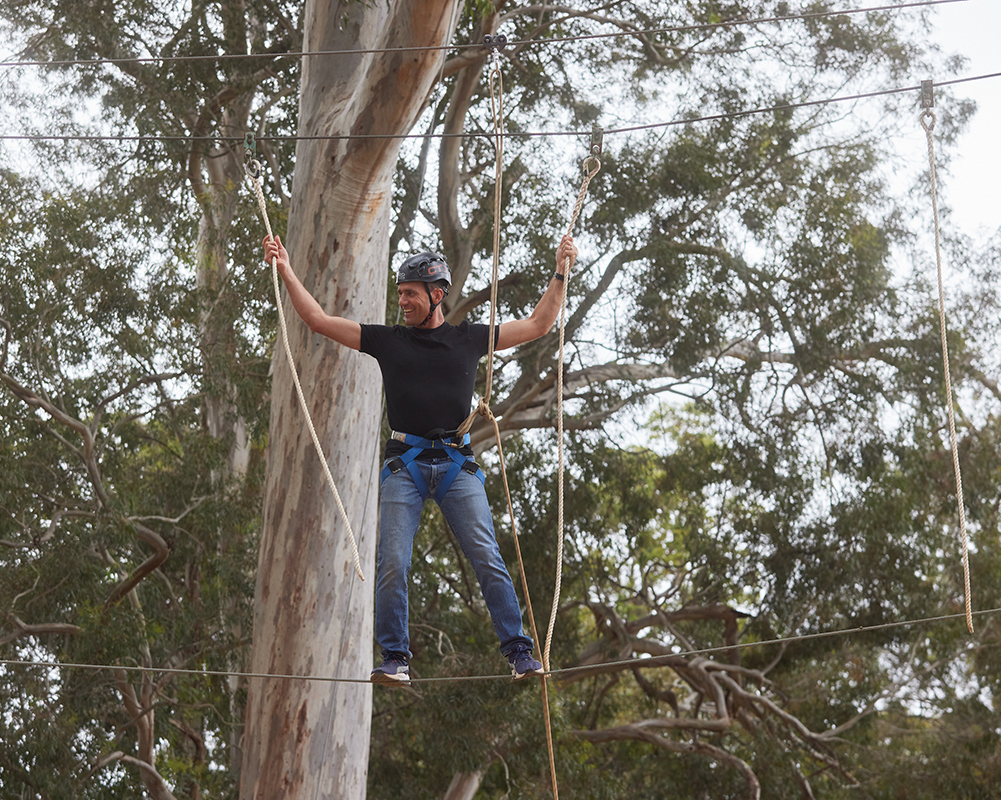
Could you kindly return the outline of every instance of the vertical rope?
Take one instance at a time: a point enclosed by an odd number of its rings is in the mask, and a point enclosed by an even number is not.
[[[557,365],[558,469],[557,567],[551,615],[543,653],[543,665],[545,672],[542,681],[542,695],[550,760],[554,800],[558,800],[558,791],[549,707],[548,686],[550,667],[550,654],[552,638],[561,590],[564,530],[564,453],[563,378],[567,292],[570,262],[568,256],[563,265],[563,272],[559,333],[559,353]],[[592,155],[584,163],[585,176],[572,213],[567,235],[571,235],[583,204],[589,182],[597,173],[600,168],[600,161]]]
[[[502,76],[499,66],[499,54],[495,48],[492,52],[492,67],[489,78],[494,127],[495,151],[494,221],[493,232],[493,254],[491,282],[488,356],[484,395],[480,402],[476,413],[486,416],[493,422],[512,533],[533,640],[538,644],[539,638],[524,563],[516,528],[515,515],[507,476],[499,426],[489,406],[492,390],[495,343],[495,326],[498,291],[500,237],[503,178],[503,87]],[[547,749],[554,800],[559,800],[557,775],[546,677],[541,680],[543,711],[547,742]],[[474,414],[471,414],[467,421],[471,425]]]
[[[550,650],[561,591],[564,527],[564,434],[563,389],[567,288],[569,280],[569,257],[564,263],[560,316],[559,335],[559,353],[557,367],[557,413],[558,459],[558,521],[557,568],[552,607],[543,656],[543,664],[546,672],[550,672]],[[600,169],[600,161],[594,156],[589,156],[583,163],[584,177],[566,234],[571,235],[582,207],[589,182]]]
[[[489,78],[494,129],[495,151],[494,221],[493,232],[493,253],[491,279],[488,356],[483,403],[488,407],[491,399],[495,342],[496,311],[498,291],[500,234],[503,176],[503,87],[502,76],[499,66],[499,54],[495,49],[492,54],[493,62]],[[497,84],[496,89],[494,82],[496,77]]]
[[[499,54],[495,48],[491,54],[491,71],[489,77],[495,141],[495,170],[493,248],[490,299],[490,309],[487,364],[484,395],[476,408],[459,427],[458,432],[461,436],[469,431],[476,416],[484,416],[493,424],[512,535],[519,566],[519,572],[533,639],[538,644],[539,636],[530,594],[524,562],[516,527],[516,519],[507,474],[499,426],[490,406],[492,388],[499,267],[500,235],[503,180],[503,83],[499,65]],[[547,677],[543,676],[541,683],[544,721],[546,730],[547,746],[554,800],[559,800],[557,775],[548,696]]]
[[[330,471],[309,412],[297,372],[288,339],[287,325],[280,293],[280,286],[276,263],[277,259],[272,259],[272,277],[283,343],[301,408],[305,416],[308,429],[328,483],[333,494],[335,501],[348,533],[356,573],[361,580],[365,580],[360,561],[360,556],[351,524]],[[246,168],[247,176],[251,180],[265,226],[269,237],[273,235],[264,200],[263,191],[257,176],[260,172],[259,162],[251,161]]]
[[[956,485],[956,491],[963,551],[962,560],[964,575],[965,611],[969,633],[973,633],[968,537],[966,523],[964,497],[955,425],[954,400],[948,351],[944,287],[941,248],[940,222],[937,198],[937,185],[933,133],[936,117],[932,109],[925,109],[919,117],[927,138],[929,162],[930,184],[934,224],[934,237],[938,285],[939,317],[948,414],[948,421],[951,449]]]

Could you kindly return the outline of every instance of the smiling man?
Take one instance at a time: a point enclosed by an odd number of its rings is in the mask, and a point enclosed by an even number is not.
[[[533,641],[524,634],[521,612],[513,584],[499,551],[484,486],[484,476],[474,460],[468,434],[459,438],[457,428],[469,414],[478,362],[489,350],[489,326],[464,322],[454,326],[446,322],[440,306],[452,282],[445,257],[428,251],[406,258],[396,275],[398,302],[406,324],[394,326],[364,324],[326,314],[293,273],[288,254],[278,238],[264,240],[266,261],[275,259],[295,309],[311,330],[377,359],[383,377],[387,414],[393,433],[387,442],[381,478],[379,541],[377,561],[375,634],[384,661],[372,671],[371,681],[392,686],[409,684],[408,580],[415,536],[425,501],[432,496],[475,571],[504,657],[508,659],[515,680],[543,672],[541,663],[532,656]],[[530,317],[497,325],[494,349],[503,350],[537,339],[552,329],[561,305],[563,272],[572,266],[578,253],[571,237],[563,236],[556,253],[557,270]]]

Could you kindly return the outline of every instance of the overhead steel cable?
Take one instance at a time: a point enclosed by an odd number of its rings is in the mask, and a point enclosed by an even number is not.
[[[827,638],[867,633],[894,628],[966,619],[966,613],[944,615],[782,637],[753,642],[747,642],[673,652],[660,655],[611,661],[547,671],[548,676],[594,672],[612,667],[656,667],[670,659],[701,656],[767,646],[785,645]],[[370,678],[345,678],[329,676],[274,673],[263,673],[109,664],[95,664],[27,659],[0,659],[0,667],[14,666],[98,670],[110,669],[128,672],[213,677],[233,677],[278,680],[301,680],[325,682],[371,684]],[[498,675],[456,676],[429,678],[411,678],[412,683],[447,683],[494,680],[511,680],[510,672]],[[1001,607],[971,612],[973,617],[1001,613]]]
[[[702,116],[681,118],[668,121],[604,129],[604,135],[627,133],[705,122],[739,118],[747,116],[846,102],[920,91],[921,83],[916,85],[841,96],[819,100],[812,100]],[[204,141],[242,143],[245,136],[120,135],[69,134],[0,134],[0,140],[62,141],[191,142]],[[482,132],[382,134],[277,135],[255,137],[257,141],[270,141],[277,142],[300,141],[370,139],[487,138],[494,136],[491,131]],[[506,131],[504,137],[535,138],[569,136],[589,138],[592,131]],[[982,75],[936,82],[936,88],[1001,77],[1001,71]]]
[[[225,61],[249,59],[332,56],[459,50],[481,49],[486,57],[488,49],[481,43],[447,45],[305,51],[244,53],[169,56],[146,56],[77,60],[69,59],[45,61],[39,60],[0,61],[0,67],[84,67],[125,64]],[[509,40],[508,45],[513,48],[522,48],[532,45],[550,45],[611,38],[645,36],[669,33],[695,32],[789,21],[808,20],[829,17],[902,10],[964,2],[969,0],[916,0],[915,2],[817,12],[808,12],[750,19],[737,19],[688,25],[629,30],[543,39]]]

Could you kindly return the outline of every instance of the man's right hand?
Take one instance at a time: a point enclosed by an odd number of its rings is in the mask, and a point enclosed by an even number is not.
[[[284,280],[290,270],[290,266],[288,253],[281,242],[280,237],[277,236],[273,237],[269,236],[263,240],[263,244],[265,252],[265,261],[270,265],[275,260],[277,260],[277,269]]]

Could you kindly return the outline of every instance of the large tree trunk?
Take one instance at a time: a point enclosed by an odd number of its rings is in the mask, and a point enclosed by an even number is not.
[[[292,386],[290,368],[280,343],[275,349],[269,450],[251,658],[251,671],[355,679],[367,677],[372,665],[372,616],[381,384],[375,361],[309,333],[286,301],[291,346],[317,432],[357,537],[367,584],[355,576],[346,530],[323,476]],[[385,315],[392,181],[401,139],[299,140],[286,243],[294,266],[306,286],[329,313],[364,322],[381,322]],[[241,798],[361,798],[365,796],[372,690],[356,683],[254,678],[249,683]],[[428,97],[443,56],[440,50],[304,58],[300,97],[300,136],[409,133]],[[455,0],[393,0],[370,4],[308,0],[305,19],[305,51],[434,46],[447,42]]]

